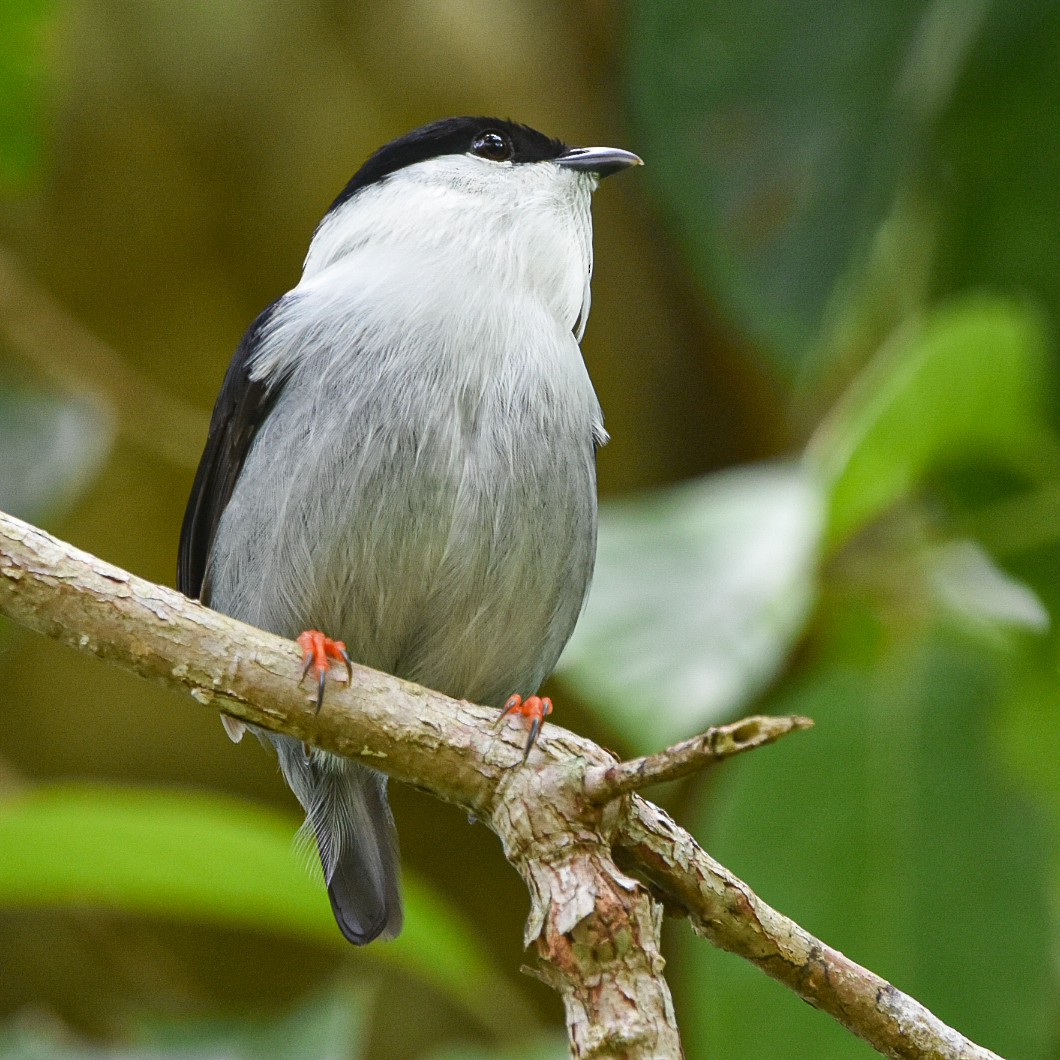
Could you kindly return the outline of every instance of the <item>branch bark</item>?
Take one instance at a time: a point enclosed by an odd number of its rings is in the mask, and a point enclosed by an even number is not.
[[[573,1056],[632,1060],[683,1055],[658,940],[663,909],[640,880],[648,881],[712,943],[743,956],[889,1057],[982,1060],[996,1057],[943,1024],[920,1004],[818,940],[758,899],[749,887],[713,860],[661,810],[629,791],[711,759],[774,739],[780,730],[800,728],[805,719],[753,719],[713,731],[661,755],[621,765],[604,749],[554,725],[545,726],[526,767],[521,767],[524,732],[515,725],[493,728],[496,713],[356,665],[348,688],[335,684],[318,715],[311,695],[297,685],[300,657],[295,644],[239,623],[88,555],[0,512],[0,612],[32,629],[181,691],[213,709],[365,762],[465,809],[490,826],[529,889],[531,904],[524,940],[537,957],[536,973],[563,996]]]
[[[780,718],[753,716],[734,723],[713,727],[705,732],[657,753],[605,767],[595,767],[587,772],[585,780],[587,794],[595,802],[605,802],[658,783],[675,780],[730,757],[771,743],[792,732],[810,728],[814,724],[810,719],[797,716]]]

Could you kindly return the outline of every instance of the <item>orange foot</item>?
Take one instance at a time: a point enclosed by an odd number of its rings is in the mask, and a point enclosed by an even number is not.
[[[545,717],[552,713],[553,707],[551,699],[547,697],[530,696],[525,700],[518,694],[514,694],[506,701],[503,711],[497,720],[497,724],[510,714],[517,714],[525,719],[529,719],[529,733],[523,756],[523,762],[525,763],[532,748],[536,741]]]
[[[341,661],[345,665],[348,681],[352,681],[352,664],[344,642],[332,639],[317,630],[309,630],[304,632],[296,639],[303,652],[303,668],[299,683],[301,684],[312,668],[315,672],[317,679],[317,712],[321,709],[331,660]]]

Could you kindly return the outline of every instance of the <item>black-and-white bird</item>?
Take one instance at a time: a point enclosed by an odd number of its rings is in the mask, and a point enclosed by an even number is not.
[[[177,586],[211,607],[275,633],[299,640],[323,687],[328,655],[341,655],[340,637],[353,660],[463,699],[503,708],[533,694],[553,668],[579,617],[593,567],[597,518],[595,450],[605,439],[601,410],[578,348],[589,310],[592,263],[590,197],[601,178],[641,162],[635,154],[611,148],[573,148],[520,124],[490,118],[462,117],[429,124],[386,145],[369,158],[334,202],[312,237],[301,281],[255,320],[235,353],[219,395],[182,527]],[[398,934],[402,922],[397,841],[383,774],[280,735],[258,732],[276,748],[282,773],[307,814],[306,827],[316,838],[336,922],[356,945]],[[243,723],[224,718],[230,737],[241,738]]]

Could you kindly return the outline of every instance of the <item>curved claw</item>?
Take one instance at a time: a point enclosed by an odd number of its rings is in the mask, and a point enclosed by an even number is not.
[[[347,674],[347,681],[352,682],[352,662],[344,642],[331,639],[318,630],[307,630],[296,639],[303,652],[303,666],[299,683],[303,682],[311,670],[316,670],[317,684],[316,709],[318,713],[322,708],[331,659],[344,663]]]
[[[513,694],[507,701],[495,724],[497,725],[510,714],[517,714],[530,721],[528,736],[524,749],[522,761],[524,765],[540,733],[545,717],[552,713],[553,707],[551,699],[547,697],[530,696],[525,701],[519,694]]]
[[[333,643],[338,651],[346,669],[347,675],[347,683],[352,685],[353,674],[352,661],[343,641],[337,641]]]

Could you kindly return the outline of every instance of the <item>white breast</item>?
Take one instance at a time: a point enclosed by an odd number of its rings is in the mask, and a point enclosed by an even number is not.
[[[317,231],[302,282],[276,315],[256,361],[255,373],[289,377],[280,399],[254,444],[218,532],[211,573],[218,608],[289,636],[312,625],[345,639],[358,660],[462,697],[499,705],[511,692],[532,693],[554,663],[573,627],[589,582],[595,545],[595,441],[603,437],[600,411],[572,331],[584,324],[591,259],[587,178],[543,163],[496,195],[496,165],[456,156],[443,175],[428,162],[361,193]]]

